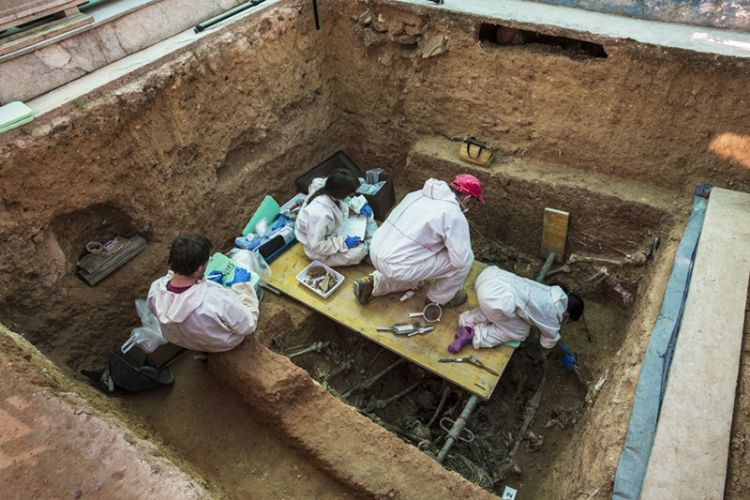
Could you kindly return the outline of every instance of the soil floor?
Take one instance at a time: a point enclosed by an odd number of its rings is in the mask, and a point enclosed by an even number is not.
[[[355,499],[362,498],[351,490],[319,470],[265,426],[255,421],[250,411],[241,404],[237,395],[230,390],[217,384],[206,369],[205,362],[188,355],[172,365],[176,378],[174,386],[143,393],[122,395],[116,399],[124,411],[152,433],[154,437],[195,468],[213,489],[230,498],[303,499]]]
[[[601,291],[592,296],[586,296],[586,322],[571,323],[563,329],[563,340],[576,355],[579,371],[565,372],[558,355],[551,357],[540,405],[533,423],[514,458],[515,467],[505,466],[506,460],[519,435],[526,407],[539,386],[543,370],[536,333],[514,353],[491,399],[480,404],[471,416],[467,427],[477,435],[472,443],[456,443],[444,464],[471,481],[499,495],[506,485],[514,487],[526,498],[555,498],[555,491],[545,491],[544,478],[556,465],[561,453],[575,438],[577,425],[592,402],[587,396],[589,390],[606,372],[618,350],[627,327],[630,307],[614,300]],[[370,388],[352,390],[360,383],[399,361],[397,356],[337,325],[321,318],[315,335],[303,331],[276,339],[275,350],[290,353],[297,347],[323,340],[331,343],[324,351],[292,359],[332,392],[358,408],[361,412],[406,440],[434,455],[440,450],[444,433],[439,423],[442,417],[457,418],[467,399],[466,394],[414,365],[402,362]],[[517,254],[504,259],[503,264],[529,277],[541,267],[541,261]],[[383,403],[413,385],[413,390],[383,407]],[[343,365],[353,367],[330,379],[328,375]],[[502,249],[506,255],[514,254],[512,249]],[[562,277],[560,281],[576,281]]]

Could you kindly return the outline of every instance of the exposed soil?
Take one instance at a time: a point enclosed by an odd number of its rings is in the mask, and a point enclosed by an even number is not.
[[[235,393],[215,381],[206,370],[205,361],[195,360],[192,355],[172,364],[176,378],[174,386],[144,393],[121,396],[118,400],[123,409],[163,443],[192,465],[211,486],[230,498],[341,499],[356,499],[362,497],[317,469],[307,458],[283,442],[283,438],[274,434],[269,426],[257,422],[249,409],[240,403]]]
[[[479,405],[469,420],[468,428],[475,433],[475,440],[469,444],[458,442],[445,462],[446,467],[457,471],[467,479],[497,494],[501,494],[505,485],[512,485],[526,498],[549,498],[550,492],[543,491],[544,479],[576,435],[574,429],[596,397],[595,383],[608,372],[608,368],[624,337],[632,302],[626,304],[616,301],[616,294],[607,302],[599,303],[596,296],[603,298],[607,294],[586,295],[595,291],[591,286],[583,295],[587,302],[586,321],[571,324],[563,330],[564,340],[578,358],[578,370],[573,373],[566,372],[557,358],[551,359],[541,402],[530,433],[523,437],[523,444],[514,458],[515,467],[506,466],[509,453],[518,439],[525,408],[538,388],[543,371],[537,336],[533,336],[515,351],[491,399]],[[293,361],[308,371],[314,379],[376,422],[435,457],[440,449],[446,432],[439,427],[442,417],[457,418],[468,398],[465,392],[411,364],[399,363],[399,357],[329,321],[322,321],[314,331],[302,330],[276,336],[272,344],[278,351],[293,355],[303,347],[319,342],[330,342],[323,350],[294,357]],[[491,245],[493,253],[507,256],[499,264],[529,277],[541,267],[542,262],[496,244],[487,245],[480,241],[475,247],[480,249],[477,257],[486,261]],[[361,383],[393,365],[393,369],[370,387],[359,387]],[[565,276],[558,276],[558,281],[573,285]]]
[[[625,40],[609,40],[537,26],[509,26],[603,45],[607,59],[549,50],[536,44],[502,46],[477,39],[483,19],[384,2],[334,0],[321,7],[322,31],[313,29],[310,2],[292,0],[215,33],[148,68],[15,131],[2,135],[0,148],[0,321],[32,342],[73,377],[81,369],[98,365],[138,321],[132,303],[164,269],[168,243],[180,232],[205,232],[220,249],[237,234],[265,193],[286,200],[293,192],[293,178],[341,148],[363,168],[384,167],[393,173],[401,192],[414,189],[428,176],[447,177],[464,168],[476,173],[487,185],[488,210],[470,214],[478,257],[529,276],[536,270],[540,207],[566,205],[576,219],[571,228],[571,250],[617,259],[647,248],[653,236],[663,236],[663,249],[647,269],[608,266],[608,275],[596,276],[600,266],[578,264],[555,278],[569,283],[588,298],[591,343],[578,325],[569,340],[590,384],[611,369],[598,400],[586,404],[583,386],[554,362],[533,432],[545,441],[535,453],[525,443],[517,459],[522,472],[505,479],[534,497],[606,497],[624,433],[639,365],[680,233],[662,234],[684,218],[690,191],[699,181],[742,190],[750,189],[750,123],[747,119],[750,68],[745,61],[644,46]],[[260,486],[273,497],[290,485],[288,476],[265,468],[257,448],[268,447],[293,475],[311,478],[297,489],[312,496],[351,492],[305,466],[303,457],[265,440],[262,426],[230,419],[247,411],[186,362],[179,370],[184,381],[172,390],[123,400],[128,412],[150,418],[145,424],[228,495]],[[469,462],[453,461],[448,464],[474,480],[499,489],[498,461],[510,444],[503,432],[516,430],[521,412],[540,375],[532,342],[518,352],[491,402],[480,407],[471,425],[493,444],[455,447]],[[405,381],[420,380],[418,389],[373,415],[396,426],[408,440],[432,418],[443,383],[403,365],[370,394],[354,393],[352,402],[362,406],[400,391]],[[142,234],[150,241],[146,251],[93,289],[73,272],[85,242],[112,236]],[[750,433],[747,396],[749,355],[746,335],[735,416],[727,496],[748,497],[746,441]],[[497,162],[488,169],[425,156],[424,140],[438,139],[446,151],[465,135],[477,135],[497,146]],[[317,380],[343,359],[346,344],[328,358],[316,355],[300,360]],[[242,463],[259,472],[253,479],[217,449],[217,443],[248,458]],[[209,423],[215,413],[234,432],[251,436],[235,442]],[[351,370],[330,382],[340,392],[364,374]],[[190,436],[190,427],[171,423],[188,414],[207,432]],[[374,359],[374,347],[360,343],[361,364]],[[189,399],[183,388],[205,394],[205,406]],[[459,394],[448,395],[447,406],[460,408]],[[384,352],[366,373],[390,361]],[[494,238],[517,248],[492,246]]]

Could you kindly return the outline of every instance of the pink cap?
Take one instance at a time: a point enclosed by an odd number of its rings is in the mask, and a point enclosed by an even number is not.
[[[460,193],[468,195],[477,199],[482,204],[484,204],[484,199],[482,194],[483,188],[481,181],[471,174],[458,174],[451,183],[450,186]]]

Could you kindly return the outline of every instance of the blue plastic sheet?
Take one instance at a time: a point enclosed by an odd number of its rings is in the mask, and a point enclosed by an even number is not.
[[[659,316],[652,331],[639,376],[632,412],[625,444],[616,473],[612,499],[637,500],[640,495],[655,435],[656,429],[669,371],[682,317],[685,301],[689,287],[693,264],[706,210],[710,186],[702,185],[697,188],[694,196],[692,213],[684,231],[675,259],[671,275],[664,296]]]

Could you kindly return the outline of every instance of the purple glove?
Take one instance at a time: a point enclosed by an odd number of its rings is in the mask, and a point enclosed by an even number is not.
[[[464,347],[472,342],[474,335],[473,328],[468,326],[457,327],[454,338],[455,338],[454,342],[448,346],[448,351],[452,354],[456,354]]]
[[[226,282],[224,286],[230,287],[233,285],[250,281],[251,273],[247,270],[243,268],[237,267],[234,271],[234,275],[232,281]]]

